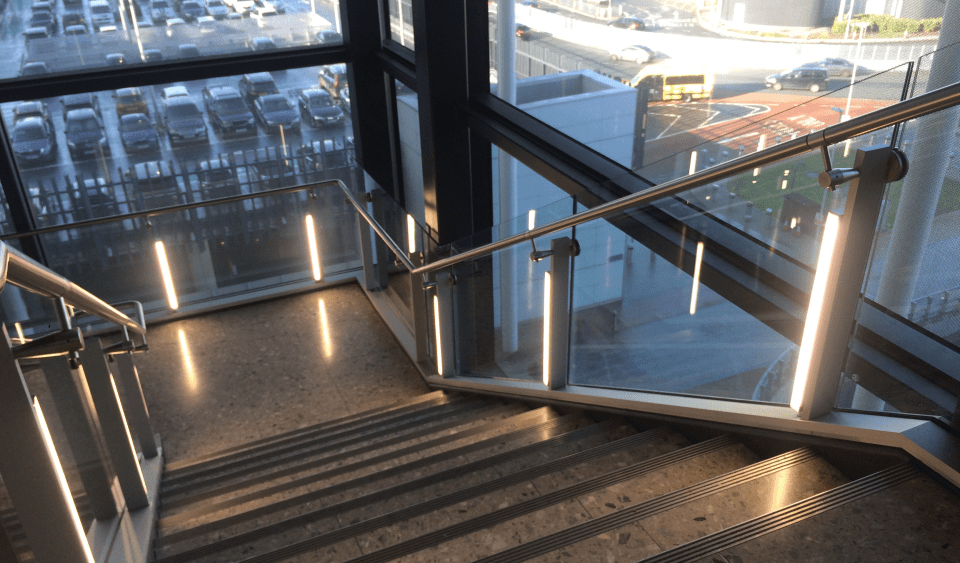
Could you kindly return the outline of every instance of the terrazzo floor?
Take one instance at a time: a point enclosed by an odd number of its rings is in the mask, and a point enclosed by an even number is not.
[[[137,364],[154,431],[161,435],[167,462],[178,461],[300,427],[395,403],[429,392],[416,369],[357,285],[345,285],[305,294],[239,307],[149,327],[148,336],[149,352],[136,356]]]

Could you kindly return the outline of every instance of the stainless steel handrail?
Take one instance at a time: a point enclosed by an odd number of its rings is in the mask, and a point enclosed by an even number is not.
[[[315,183],[270,189],[248,194],[217,198],[190,203],[157,208],[151,210],[127,213],[94,219],[84,220],[66,224],[36,229],[31,231],[15,233],[0,236],[0,241],[42,235],[67,230],[80,229],[91,226],[119,222],[124,220],[140,218],[149,218],[181,211],[243,201],[301,191],[305,191],[337,185],[347,192],[346,186],[338,178]]]
[[[8,282],[29,291],[51,298],[63,298],[67,304],[142,335],[146,333],[146,328],[89,292],[2,242],[0,242],[0,290]]]
[[[402,249],[373,217],[371,217],[365,208],[349,191],[342,183],[341,186],[348,200],[354,207],[360,216],[364,218],[390,249],[411,272],[415,270],[415,266]]]
[[[892,105],[757,152],[727,162],[702,171],[655,186],[519,234],[413,269],[411,274],[424,274],[487,255],[499,250],[643,204],[720,180],[741,172],[818,149],[907,120],[923,116],[960,103],[960,83],[956,83]]]

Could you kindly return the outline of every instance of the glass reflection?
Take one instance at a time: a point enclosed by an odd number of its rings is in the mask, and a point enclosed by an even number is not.
[[[178,329],[178,339],[186,377],[186,381],[187,387],[190,391],[195,393],[199,387],[198,377],[193,362],[192,357],[185,333],[182,329]]]

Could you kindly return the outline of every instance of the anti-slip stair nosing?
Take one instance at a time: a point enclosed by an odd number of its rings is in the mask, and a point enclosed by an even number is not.
[[[394,433],[399,424],[408,428],[416,425],[418,421],[454,411],[464,405],[484,405],[483,401],[469,401],[463,397],[451,401],[433,405],[428,408],[386,419],[378,419],[377,422],[333,434],[323,435],[321,439],[314,437],[273,450],[259,452],[251,456],[231,460],[219,465],[196,472],[188,473],[179,473],[173,476],[165,476],[161,484],[162,489],[166,492],[170,489],[192,483],[205,478],[214,478],[226,471],[251,465],[274,459],[278,456],[293,457],[300,455],[300,450],[313,449],[317,451],[328,451],[335,450],[356,441],[369,441]]]
[[[335,443],[304,443],[281,452],[267,452],[250,459],[242,460],[220,467],[210,474],[202,478],[196,475],[183,476],[174,483],[168,483],[161,486],[161,495],[168,497],[174,495],[182,495],[237,479],[254,472],[268,471],[273,467],[294,462],[299,459],[337,452],[332,455],[351,452],[343,448],[361,444],[380,444],[404,432],[413,433],[426,425],[447,419],[454,419],[465,412],[493,408],[491,404],[478,401],[462,405],[453,403],[437,407],[437,411],[389,427],[373,435],[367,435],[352,439],[357,443],[352,443],[349,437]]]
[[[556,416],[547,406],[509,418],[507,422],[500,421],[472,428],[440,439],[448,443],[499,429],[505,432],[477,442],[436,454],[331,486],[320,490],[311,492],[216,521],[207,523],[188,529],[156,537],[155,545],[160,546],[195,537],[251,519],[256,518],[306,502],[361,486],[389,477],[418,469],[484,449],[496,442],[538,432],[559,424],[565,417]],[[516,431],[512,430],[536,415],[541,416],[550,415],[550,419]]]
[[[386,562],[495,525],[580,496],[589,492],[639,476],[634,470],[635,465],[546,494],[464,522],[458,523],[350,560],[344,563],[363,563]],[[690,501],[809,460],[816,457],[808,448],[802,448],[703,482],[687,488],[652,499],[611,515],[615,517],[628,512],[637,511],[637,507],[657,506],[659,512]],[[680,494],[692,488],[704,491],[697,495]],[[715,488],[703,487],[706,483],[717,483]],[[668,502],[671,497],[675,498],[674,502]]]
[[[826,491],[767,514],[759,516],[736,525],[644,559],[644,563],[682,563],[698,561],[723,549],[729,549],[791,525],[877,493],[911,480],[919,476],[920,471],[913,462],[906,462],[901,464]]]
[[[516,407],[507,405],[486,409],[479,409],[471,415],[461,412],[454,421],[439,422],[436,426],[427,427],[414,433],[402,435],[392,439],[283,469],[275,472],[262,474],[252,479],[235,483],[171,501],[164,501],[164,509],[170,509],[230,494],[278,479],[320,467],[388,447],[453,429],[497,415]],[[379,463],[431,447],[427,441],[337,467],[319,473],[308,475],[283,483],[232,497],[228,500],[212,503],[182,511],[174,515],[161,519],[160,523],[161,527],[204,514],[240,505],[256,499],[269,496],[355,470],[360,467]]]
[[[165,472],[171,472],[188,471],[201,464],[214,463],[226,457],[249,451],[260,446],[272,444],[287,439],[294,439],[309,434],[320,432],[329,432],[337,429],[342,426],[368,422],[370,418],[422,408],[429,403],[444,402],[444,399],[451,400],[441,391],[436,391],[431,393],[420,395],[408,401],[384,406],[343,417],[327,421],[247,442],[237,446],[226,448],[189,459],[167,464]]]
[[[663,437],[672,431],[667,427],[663,427],[623,438],[561,458],[458,491],[383,515],[359,522],[245,560],[244,563],[264,563],[276,561],[334,544],[341,541],[364,534],[487,494],[599,458],[619,450],[640,445]]]
[[[516,563],[546,554],[642,519],[685,502],[710,495],[740,483],[735,483],[716,490],[706,491],[691,499],[676,503],[670,503],[666,506],[657,506],[659,497],[623,510],[593,519],[576,526],[542,537],[538,539],[477,560],[475,563]],[[693,486],[699,487],[710,480]],[[644,558],[644,563],[650,561]]]
[[[410,492],[415,490],[523,456],[590,437],[615,428],[619,423],[610,420],[570,431],[515,449],[497,454],[456,467],[354,498],[279,522],[183,552],[158,559],[155,563],[172,563],[189,560],[196,556],[206,555],[234,547],[328,517],[333,516]],[[547,430],[561,430],[561,424],[571,416],[552,419],[534,426],[485,440],[487,442],[521,438],[526,434],[543,432]]]

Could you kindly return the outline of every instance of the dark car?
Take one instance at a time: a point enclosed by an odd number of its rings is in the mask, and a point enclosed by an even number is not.
[[[125,55],[121,53],[113,53],[105,55],[105,61],[107,66],[118,66],[122,65],[126,63]]]
[[[183,59],[195,58],[200,57],[200,52],[195,44],[183,44],[178,46],[178,58]]]
[[[203,6],[198,2],[194,0],[185,0],[179,3],[179,11],[185,21],[191,22],[202,16],[206,15],[206,12]]]
[[[276,50],[277,46],[271,38],[267,37],[256,37],[251,40],[250,47],[252,51],[267,51]]]
[[[145,62],[158,62],[164,59],[162,52],[158,49],[145,49],[143,57]]]
[[[253,114],[247,107],[237,89],[229,86],[216,86],[203,89],[203,101],[212,127],[222,135],[235,134],[255,134],[257,130],[255,119]]]
[[[92,110],[96,113],[98,117],[102,117],[99,104],[99,98],[93,93],[69,95],[61,97],[62,113],[64,120],[66,120],[67,115],[71,110],[87,108]]]
[[[631,17],[621,17],[606,24],[609,26],[623,29],[638,30],[645,30],[646,26],[642,19]]]
[[[56,161],[57,157],[55,134],[47,121],[38,117],[29,117],[18,121],[11,132],[11,141],[12,149],[17,160],[21,166],[32,166]]]
[[[286,97],[280,94],[270,94],[257,99],[255,103],[255,113],[265,131],[269,133],[277,132],[281,129],[293,131],[300,131],[300,121],[297,111]]]
[[[244,99],[249,106],[253,108],[257,99],[262,96],[280,93],[270,73],[266,72],[258,72],[244,75],[239,82],[239,89]]]
[[[121,200],[120,204],[108,186],[104,178],[87,178],[82,181],[82,185],[74,181],[73,190],[70,194],[70,200],[68,204],[61,204],[65,208],[69,207],[72,212],[72,220],[78,221],[117,215],[129,212],[128,206]],[[116,194],[123,198],[123,190],[117,189]],[[133,227],[132,222],[127,228]]]
[[[531,39],[532,31],[530,27],[524,24],[520,23],[515,23],[515,33],[516,37],[523,40],[527,40]]]
[[[21,68],[20,75],[23,76],[33,76],[47,74],[51,71],[45,62],[25,62]]]
[[[155,127],[151,120],[144,113],[128,113],[119,117],[119,132],[122,144],[126,152],[147,152],[159,150],[159,136]]]
[[[52,121],[46,103],[41,101],[25,101],[17,104],[14,108],[13,112],[14,120],[14,125],[22,120],[34,117],[42,119],[48,123],[52,128]]]
[[[320,44],[327,44],[342,43],[343,39],[342,34],[337,32],[334,30],[323,30],[316,33],[315,37]]]
[[[786,89],[808,89],[812,92],[817,92],[828,88],[828,73],[825,69],[813,68],[799,68],[768,76],[765,80],[766,87],[776,90]]]
[[[184,143],[198,141],[205,141],[209,138],[202,113],[192,98],[185,96],[178,96],[167,100],[165,104],[164,122],[171,146]]]
[[[244,159],[248,175],[248,182],[254,187],[255,191],[296,184],[295,172],[292,159],[283,156],[274,145],[254,150],[245,150]]]
[[[116,112],[118,116],[137,113],[142,114],[149,115],[151,111],[143,93],[140,88],[123,88],[115,91],[114,95],[116,106]]]
[[[176,175],[167,161],[149,161],[136,164],[133,168],[128,169],[125,173],[126,178],[134,183],[136,188],[135,192],[141,210],[176,205],[183,203],[181,190]]]
[[[205,5],[206,13],[210,16],[217,20],[226,19],[231,10],[220,0],[206,0]]]
[[[220,157],[200,162],[197,174],[200,183],[200,187],[204,194],[204,199],[209,199],[239,194],[239,183],[235,168],[225,156]]]
[[[62,24],[65,30],[68,26],[80,25],[86,27],[87,22],[84,13],[80,11],[69,11],[62,14]]]
[[[27,27],[33,28],[34,27],[43,27],[47,29],[50,35],[56,34],[57,28],[57,21],[55,16],[51,12],[41,11],[32,14]]]
[[[80,157],[91,155],[110,154],[110,149],[105,131],[98,114],[91,108],[71,109],[67,114],[65,122],[65,134],[71,158],[75,160]]]
[[[314,127],[318,127],[343,123],[344,119],[343,111],[336,105],[328,92],[317,89],[309,89],[301,92],[298,98],[298,106],[302,121]]]
[[[318,83],[320,87],[328,92],[335,100],[339,100],[342,90],[348,87],[348,79],[346,65],[342,64],[335,64],[321,67],[318,73]]]

